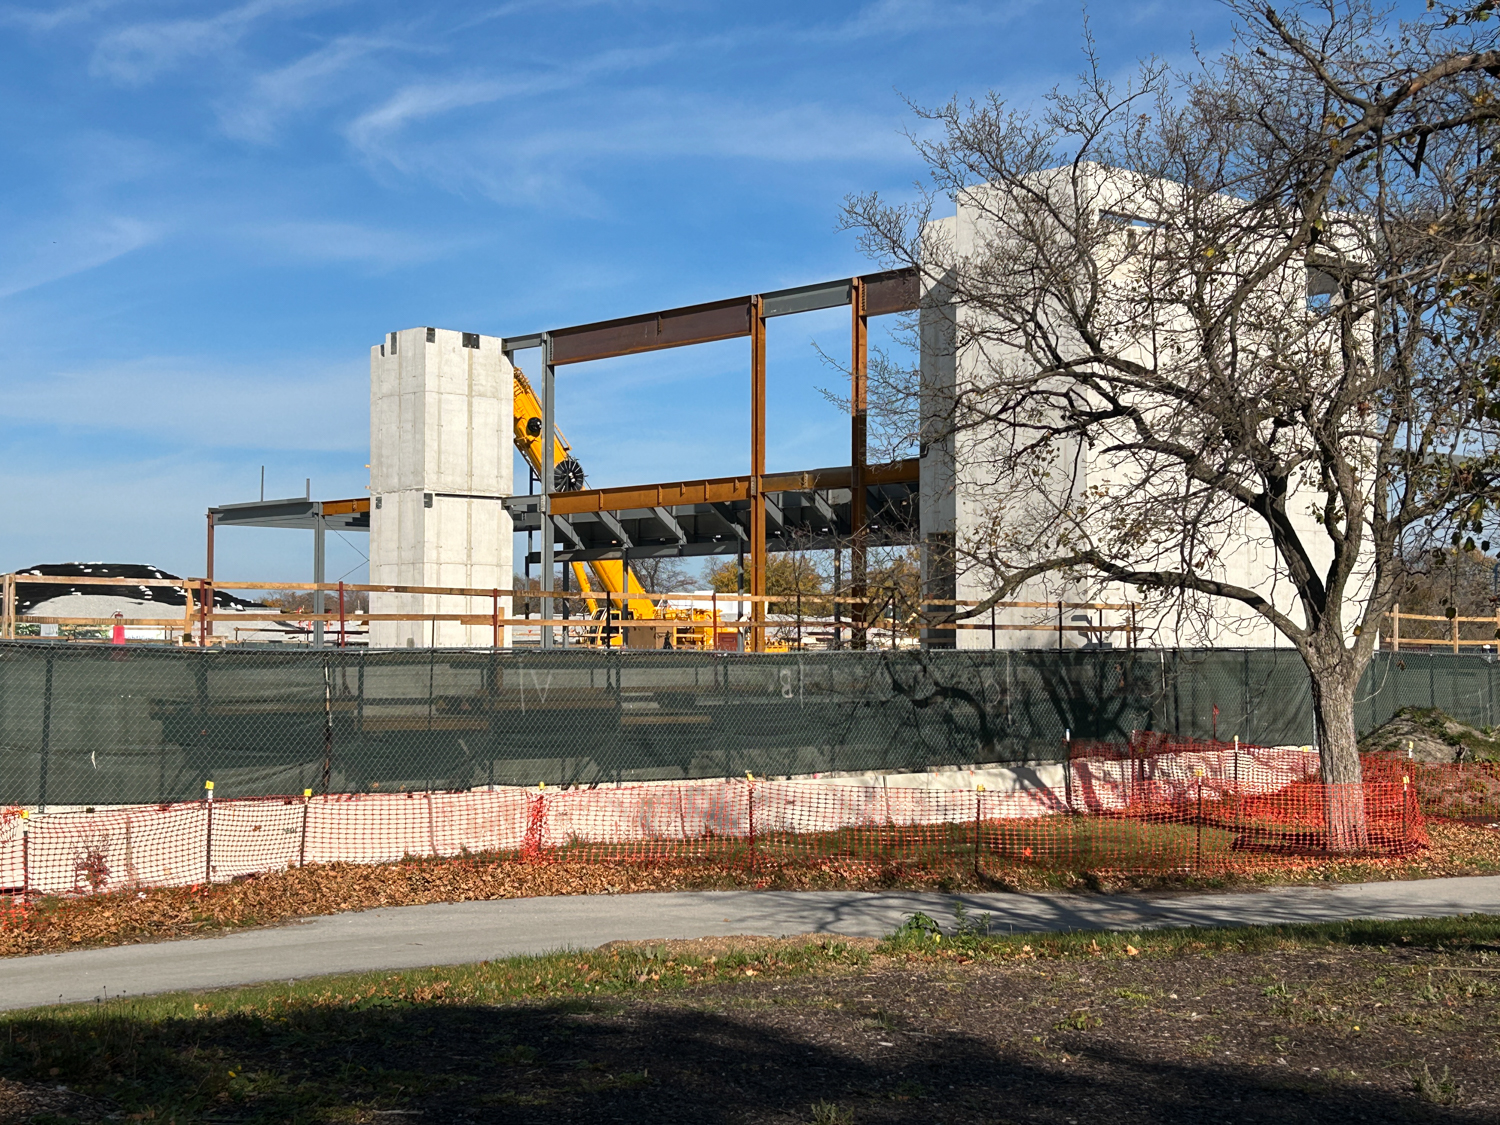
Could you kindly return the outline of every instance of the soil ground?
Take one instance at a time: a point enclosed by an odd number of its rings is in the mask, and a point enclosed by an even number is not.
[[[913,934],[884,944],[798,939],[613,944],[597,952],[425,972],[308,982],[293,993],[269,987],[7,1016],[0,1026],[0,1121],[92,1121],[112,1113],[129,1120],[192,1122],[733,1122],[751,1125],[919,1122],[1076,1124],[1094,1122],[1494,1122],[1500,1110],[1500,918],[1279,929],[1004,939]]]

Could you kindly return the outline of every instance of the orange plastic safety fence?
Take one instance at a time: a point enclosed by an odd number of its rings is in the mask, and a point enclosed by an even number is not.
[[[289,866],[334,862],[379,863],[412,858],[475,857],[533,863],[558,859],[710,862],[754,868],[761,863],[813,865],[848,871],[962,865],[993,873],[1009,866],[1135,874],[1247,869],[1298,854],[1405,855],[1428,844],[1425,822],[1409,762],[1369,761],[1362,785],[1332,786],[1319,782],[1317,756],[1294,750],[1205,742],[1143,742],[1058,764],[991,773],[992,788],[954,789],[887,784],[861,787],[824,781],[709,781],[566,790],[499,788],[470,791],[221,800],[0,819],[0,907],[38,895],[78,895],[125,888],[208,883]]]

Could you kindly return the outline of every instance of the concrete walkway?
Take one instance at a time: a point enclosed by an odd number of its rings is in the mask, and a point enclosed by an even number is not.
[[[205,989],[334,973],[436,966],[570,948],[591,948],[611,940],[824,933],[878,938],[892,931],[911,911],[924,911],[951,929],[954,905],[961,902],[974,914],[989,913],[993,933],[1262,924],[1449,916],[1470,913],[1500,914],[1500,876],[1275,889],[1235,894],[1200,893],[1180,896],[979,894],[828,892],[708,892],[535,898],[389,908],[309,919],[295,924],[217,936],[0,960],[0,1010],[184,989]]]

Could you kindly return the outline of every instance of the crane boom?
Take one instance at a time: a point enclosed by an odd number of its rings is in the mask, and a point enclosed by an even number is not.
[[[543,484],[544,492],[577,491],[584,483],[583,471],[559,427],[554,426],[554,473],[550,488],[543,476],[543,432],[542,407],[534,390],[519,367],[513,367],[514,394],[513,407],[515,444]],[[598,589],[612,593],[629,595],[625,600],[629,617],[639,620],[655,619],[659,616],[654,602],[645,596],[644,588],[624,560],[605,559],[571,563],[581,594]],[[590,598],[587,603],[591,616],[599,613],[599,605]]]

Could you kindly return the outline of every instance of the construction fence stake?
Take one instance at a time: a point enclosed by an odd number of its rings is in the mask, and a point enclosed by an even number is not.
[[[301,830],[300,835],[298,867],[305,866],[305,858],[308,830],[309,809],[312,790],[308,788],[304,789]]]
[[[22,845],[22,895],[23,901],[29,901],[30,893],[29,879],[30,865],[29,843],[30,837],[30,810],[23,810],[20,814],[21,819]]]
[[[431,857],[436,858],[438,854],[436,846],[434,813],[431,790],[425,793],[426,801],[429,842],[429,853]]]
[[[980,860],[982,844],[982,801],[984,788],[981,784],[976,789],[974,832],[974,871],[976,876],[980,876]]]
[[[754,780],[752,772],[746,771],[747,787],[748,832],[750,856],[750,865],[752,872],[758,870],[758,857],[755,830],[754,805]]]
[[[1203,795],[1203,772],[1200,768],[1197,772],[1197,809],[1195,855],[1195,871],[1200,871],[1202,862],[1202,834],[1204,818]]]
[[[205,782],[205,794],[207,818],[206,829],[205,862],[205,873],[204,880],[205,884],[212,882],[212,852],[214,808],[214,783],[211,779]]]
[[[1069,813],[1073,813],[1072,781],[1071,772],[1071,729],[1067,728],[1065,732],[1065,756],[1063,764],[1064,776],[1064,786],[1065,802]]]

